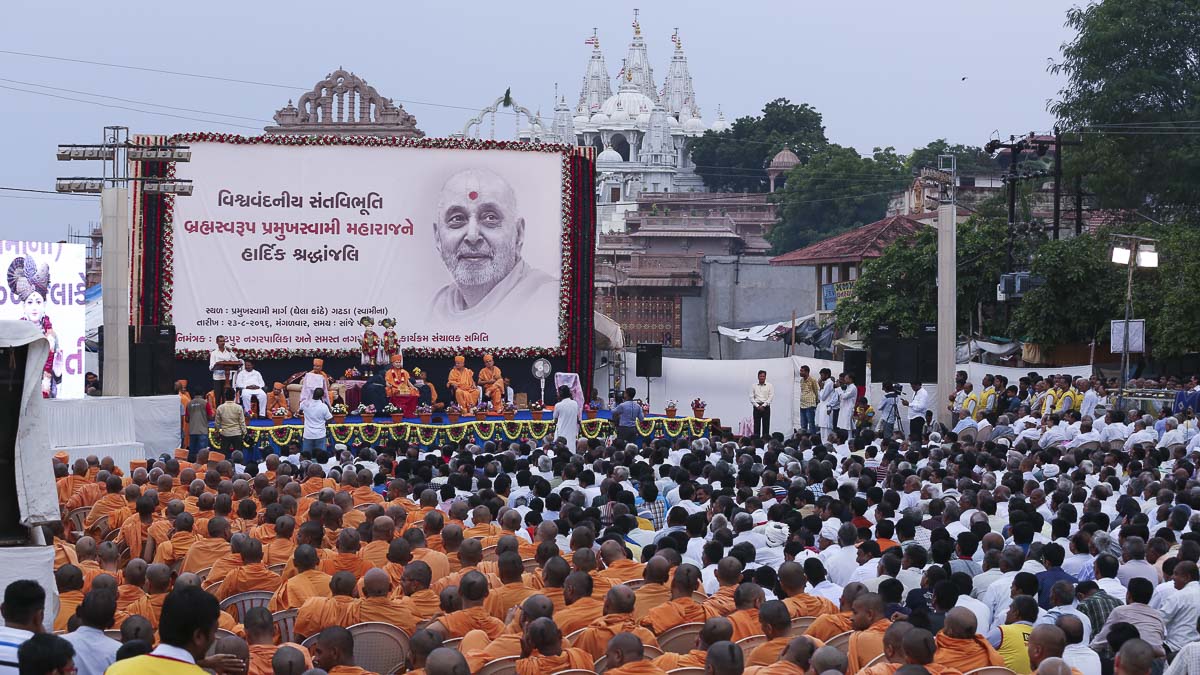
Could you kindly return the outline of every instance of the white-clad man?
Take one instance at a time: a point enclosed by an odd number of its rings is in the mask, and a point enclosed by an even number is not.
[[[926,412],[929,408],[929,395],[920,382],[912,382],[911,386],[914,392],[911,401],[901,398],[901,402],[908,407],[910,412],[909,429],[910,440],[918,443],[922,441]]]
[[[216,350],[210,350],[209,361],[209,368],[213,382],[213,391],[218,398],[226,388],[226,371],[224,367],[219,367],[218,364],[225,362],[233,362],[238,360],[236,353],[226,347],[225,336],[219,335],[216,338]]]
[[[1126,439],[1124,445],[1124,451],[1129,452],[1134,445],[1146,443],[1156,445],[1159,439],[1157,433],[1151,424],[1147,424],[1144,417],[1134,422],[1133,427],[1134,431]]]
[[[1080,424],[1080,428],[1079,432],[1067,445],[1067,449],[1072,449],[1093,441],[1098,442],[1101,440],[1101,435],[1094,430],[1092,420],[1086,416]]]
[[[1099,396],[1095,390],[1091,387],[1090,381],[1084,378],[1076,378],[1076,389],[1082,393],[1082,400],[1080,410],[1081,417],[1094,417],[1095,409],[1099,401]]]
[[[770,428],[771,406],[774,396],[774,389],[772,384],[766,381],[767,374],[765,370],[759,370],[757,374],[757,381],[752,387],[750,395],[754,428],[754,437],[762,439],[770,435]]]
[[[266,418],[268,413],[267,406],[267,395],[265,389],[265,384],[261,372],[256,370],[252,361],[246,358],[241,369],[234,374],[234,389],[241,392],[241,399],[243,408],[248,415],[251,411],[252,400],[258,400],[258,418]]]
[[[1180,444],[1184,444],[1186,440],[1184,433],[1179,427],[1178,419],[1174,417],[1168,417],[1165,421],[1165,431],[1162,437],[1157,444],[1156,448],[1167,448],[1173,445]]]

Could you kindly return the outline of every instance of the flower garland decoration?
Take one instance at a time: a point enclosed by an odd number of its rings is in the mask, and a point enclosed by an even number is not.
[[[170,136],[166,141],[173,144],[215,143],[309,147],[345,146],[482,150],[504,150],[561,154],[561,275],[558,318],[559,345],[555,347],[447,348],[430,347],[406,349],[405,353],[418,358],[445,358],[458,355],[478,358],[489,352],[498,358],[562,357],[566,355],[569,329],[574,318],[570,300],[570,293],[574,280],[572,233],[572,202],[574,187],[571,169],[571,158],[578,148],[567,144],[462,138],[427,138],[356,136],[277,135],[244,136],[230,133],[190,132]],[[172,323],[173,298],[174,196],[167,196],[163,202],[161,292],[159,300],[163,323]],[[264,360],[304,357],[346,358],[360,355],[360,349],[258,349],[238,349],[241,357]],[[209,351],[200,349],[176,349],[176,358],[196,360],[208,359]],[[175,177],[175,163],[168,163],[167,177]]]

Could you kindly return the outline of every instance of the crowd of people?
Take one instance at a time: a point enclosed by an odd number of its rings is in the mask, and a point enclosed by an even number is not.
[[[394,672],[467,675],[505,657],[521,675],[604,668],[615,675],[654,675],[684,667],[731,674],[955,675],[986,667],[1006,668],[1019,675],[1200,675],[1200,488],[1195,479],[1194,420],[1185,415],[1150,420],[1109,407],[1100,423],[1092,383],[1059,378],[1014,385],[989,377],[977,389],[965,380],[944,404],[974,431],[894,424],[886,434],[871,426],[746,439],[715,429],[705,436],[637,442],[590,440],[422,447],[392,440],[378,447],[288,448],[259,462],[202,449],[189,462],[186,450],[123,469],[105,458],[53,461],[64,522],[44,529],[55,550],[55,590],[27,581],[10,584],[4,593],[0,672],[172,673],[204,667],[222,673],[357,673],[354,625],[380,621],[402,630],[409,646]],[[270,593],[266,605],[243,610],[220,602],[250,590]],[[57,593],[57,615],[42,616],[47,589]],[[897,396],[898,408],[918,406],[917,396]],[[293,627],[278,621],[295,609]]]

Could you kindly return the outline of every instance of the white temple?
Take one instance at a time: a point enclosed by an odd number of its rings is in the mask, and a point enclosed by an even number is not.
[[[521,140],[573,143],[597,148],[598,215],[602,232],[623,232],[623,212],[634,210],[640,193],[705,192],[702,179],[694,172],[687,141],[709,130],[720,131],[729,127],[720,112],[710,125],[702,119],[678,30],[672,35],[673,51],[662,86],[658,90],[635,9],[632,40],[617,76],[615,93],[598,37],[594,34],[587,42],[593,46],[587,63],[579,98],[573,112],[567,105],[565,96],[557,97],[551,122],[547,127],[536,114],[517,133]]]

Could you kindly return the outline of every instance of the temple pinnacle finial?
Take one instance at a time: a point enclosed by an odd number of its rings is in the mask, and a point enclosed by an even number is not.
[[[634,8],[634,18],[632,26],[633,26],[635,36],[639,36],[641,35],[639,19],[639,9]]]

